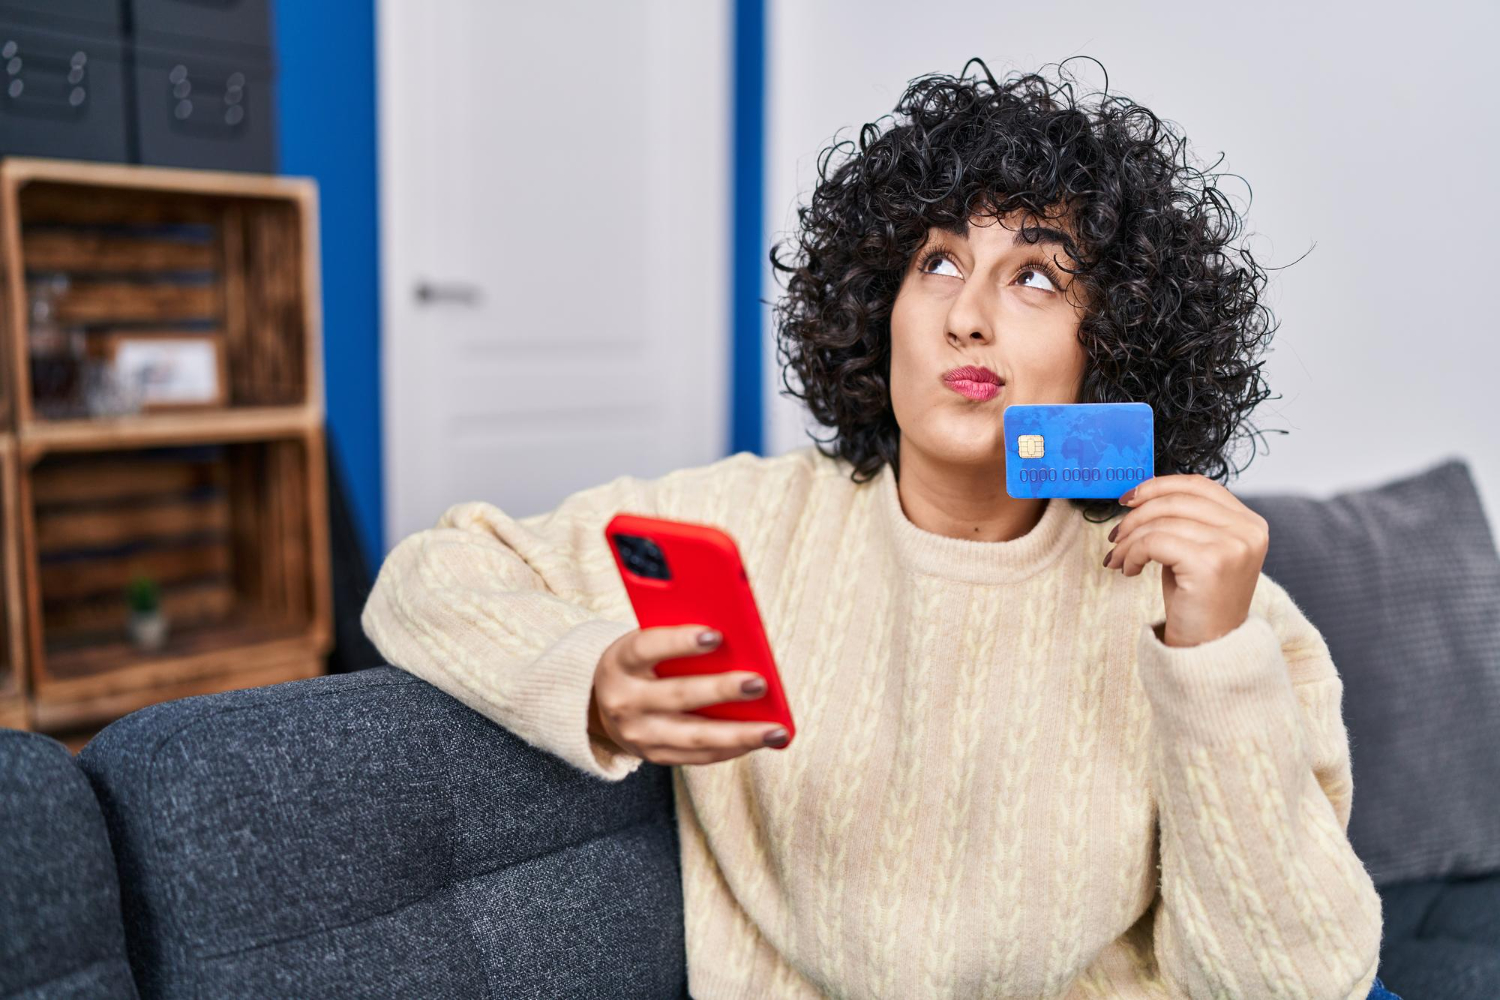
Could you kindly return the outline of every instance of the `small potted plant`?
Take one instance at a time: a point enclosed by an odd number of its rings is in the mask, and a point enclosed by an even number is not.
[[[150,577],[140,576],[133,580],[127,589],[127,599],[130,611],[128,623],[130,635],[134,645],[143,650],[156,650],[164,644],[167,634],[168,621],[161,609],[160,587]]]

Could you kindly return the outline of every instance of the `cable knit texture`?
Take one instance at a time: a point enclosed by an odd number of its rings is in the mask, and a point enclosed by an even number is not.
[[[604,648],[637,624],[602,532],[618,511],[713,524],[738,541],[799,731],[787,750],[761,749],[724,763],[673,767],[681,845],[689,989],[697,1000],[779,997],[1136,997],[1364,999],[1375,976],[1382,925],[1381,900],[1346,836],[1353,789],[1340,679],[1322,638],[1282,588],[1262,574],[1247,621],[1225,636],[1190,648],[1165,647],[1153,628],[1164,620],[1159,563],[1130,578],[1101,566],[1111,524],[1092,525],[1067,502],[1053,499],[1027,535],[1000,543],[951,538],[920,529],[904,515],[890,467],[863,485],[811,445],[776,457],[739,454],[651,479],[623,476],[571,495],[552,511],[518,519],[483,501],[453,505],[434,527],[405,538],[384,561],[362,621],[381,654],[519,735],[604,781],[625,778],[642,760],[605,749],[585,728],[593,673]]]

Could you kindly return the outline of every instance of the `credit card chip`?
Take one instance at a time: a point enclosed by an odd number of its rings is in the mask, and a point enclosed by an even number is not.
[[[1022,434],[1017,437],[1019,457],[1024,458],[1039,458],[1044,457],[1044,440],[1042,435],[1036,434]]]

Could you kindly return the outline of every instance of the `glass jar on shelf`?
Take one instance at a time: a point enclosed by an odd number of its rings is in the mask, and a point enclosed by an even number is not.
[[[28,333],[33,409],[39,417],[50,420],[113,417],[139,413],[143,407],[141,388],[120,377],[112,358],[90,349],[89,335],[83,326],[62,324],[59,317],[59,303],[69,290],[69,280],[66,274],[54,274],[28,282],[30,324]]]
[[[58,316],[59,301],[68,291],[69,281],[66,275],[55,274],[28,282],[28,342],[33,410],[45,419],[64,419],[82,413],[82,374],[86,337],[82,327],[62,325]]]
[[[88,416],[98,418],[132,415],[141,412],[144,395],[143,387],[136,382],[122,376],[112,359],[91,356],[83,359],[81,372],[84,407]]]

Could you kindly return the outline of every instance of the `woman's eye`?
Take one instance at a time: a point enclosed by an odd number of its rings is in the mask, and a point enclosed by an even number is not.
[[[1055,285],[1045,273],[1036,267],[1028,267],[1023,269],[1020,273],[1023,279],[1028,275],[1039,278],[1047,284],[1034,286],[1047,290],[1057,290]]]
[[[961,277],[952,261],[945,256],[940,255],[929,259],[924,268],[926,273],[933,274],[939,273],[934,269],[936,266],[945,264],[952,269],[952,276]]]

